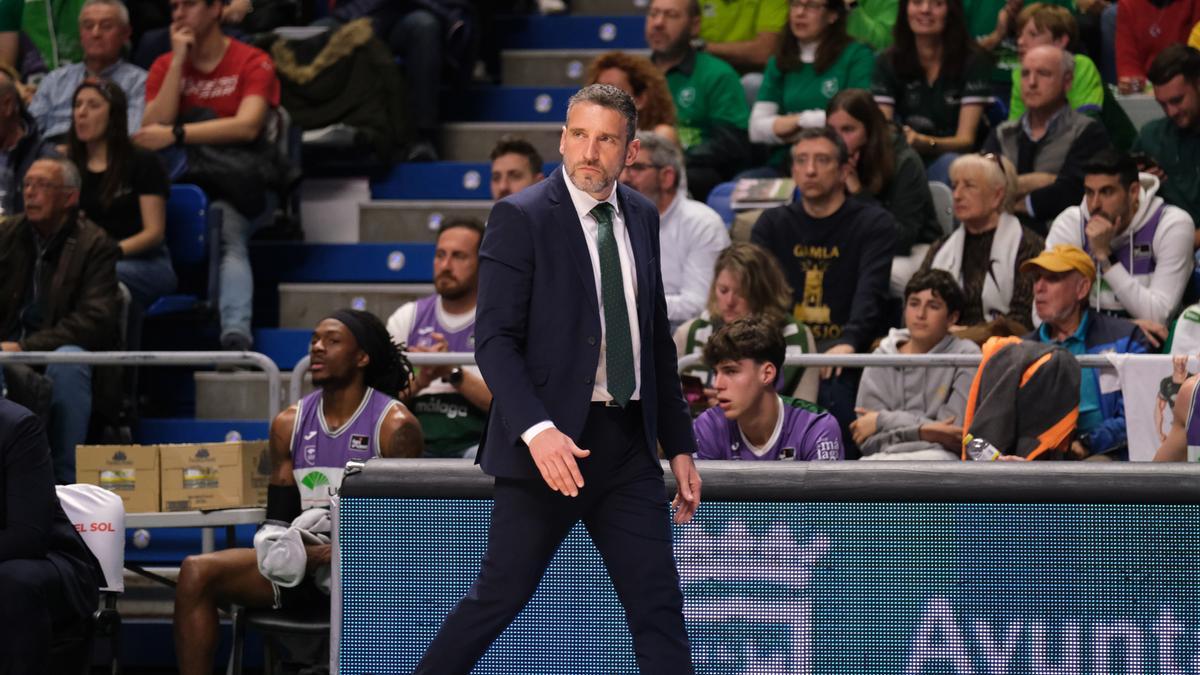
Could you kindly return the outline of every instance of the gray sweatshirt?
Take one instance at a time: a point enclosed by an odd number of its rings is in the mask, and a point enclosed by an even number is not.
[[[864,369],[859,387],[856,406],[878,412],[877,431],[861,448],[864,457],[880,453],[891,455],[926,450],[945,450],[940,445],[919,439],[919,427],[923,424],[954,418],[956,423],[961,424],[976,368],[873,367]],[[947,335],[929,354],[980,354],[980,348],[973,342]],[[874,353],[879,354],[897,355],[900,347],[909,340],[909,330],[893,328]]]

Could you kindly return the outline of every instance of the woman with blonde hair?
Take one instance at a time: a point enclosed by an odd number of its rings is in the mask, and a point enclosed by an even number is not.
[[[707,307],[700,316],[680,326],[674,335],[678,353],[682,356],[701,353],[709,337],[724,324],[752,315],[761,315],[781,327],[787,347],[787,355],[816,353],[815,339],[810,329],[791,315],[793,301],[792,290],[774,256],[760,246],[746,242],[735,242],[719,254],[714,265],[714,280],[710,290]],[[818,369],[786,365],[776,383],[777,390],[786,395],[812,402],[816,401],[818,382]],[[698,369],[691,374],[708,374]],[[706,390],[711,398],[715,391]]]
[[[1032,329],[1032,277],[1020,273],[1021,264],[1044,250],[1044,239],[1020,223],[1011,211],[1017,188],[1016,169],[1008,159],[990,153],[959,156],[950,166],[949,173],[953,190],[954,215],[961,224],[951,233],[937,240],[931,247],[920,270],[941,269],[950,273],[962,286],[965,300],[959,320],[961,326],[993,324],[1007,334],[1021,335]]]
[[[618,51],[612,51],[600,55],[589,64],[585,77],[585,84],[609,84],[623,90],[634,99],[638,115],[638,130],[658,132],[678,145],[678,135],[675,129],[676,115],[673,101],[665,77],[647,58]]]

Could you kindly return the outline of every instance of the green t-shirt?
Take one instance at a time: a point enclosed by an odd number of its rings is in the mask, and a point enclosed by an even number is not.
[[[748,124],[749,108],[739,76],[730,64],[712,55],[702,52],[694,52],[681,63],[670,70],[666,77],[676,108],[677,118],[677,128],[681,144],[685,150],[709,139],[714,126],[722,124],[745,130]]]
[[[789,0],[701,0],[701,24],[700,37],[707,42],[717,43],[746,41],[754,39],[759,33],[780,31],[788,21]]]
[[[877,52],[881,52],[893,44],[893,30],[900,6],[899,0],[860,0],[855,9],[850,12],[847,19],[847,32],[853,38],[868,45]]]
[[[1187,211],[1195,223],[1200,223],[1200,161],[1200,131],[1179,129],[1169,118],[1160,118],[1146,124],[1134,142],[1132,150],[1143,152],[1150,156],[1168,176],[1161,184],[1158,193],[1165,201]]]
[[[895,120],[921,133],[939,137],[951,137],[957,134],[959,112],[962,105],[975,104],[987,105],[991,101],[992,91],[990,81],[991,63],[986,54],[973,50],[960,75],[953,79],[942,73],[932,85],[923,77],[908,81],[900,78],[894,70],[892,59],[893,47],[879,56],[876,61],[872,93],[878,104],[893,106]]]
[[[871,50],[861,43],[851,42],[828,69],[819,74],[812,63],[803,63],[800,69],[784,73],[778,68],[776,56],[771,57],[766,65],[763,81],[758,93],[758,101],[778,104],[778,114],[782,115],[817,109],[824,110],[830,100],[840,91],[846,89],[870,89],[875,59]],[[787,148],[779,148],[773,153],[772,162],[785,159]]]
[[[1076,54],[1074,58],[1075,62],[1075,70],[1072,86],[1068,93],[1068,101],[1072,109],[1078,109],[1088,105],[1100,108],[1103,104],[1104,95],[1101,77],[1093,61],[1085,55]],[[1016,120],[1026,111],[1020,89],[1020,72],[1019,68],[1011,72],[1012,86],[1009,120]]]
[[[81,61],[83,56],[78,27],[78,17],[86,0],[0,0],[0,32],[24,31],[41,55],[48,69],[53,70],[63,65]]]

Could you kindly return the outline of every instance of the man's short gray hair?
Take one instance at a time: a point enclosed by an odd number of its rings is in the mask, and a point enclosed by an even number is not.
[[[130,18],[128,9],[122,0],[86,0],[81,9],[81,15],[83,10],[90,6],[99,5],[111,6],[116,8],[123,26],[130,27]]]
[[[60,170],[63,183],[63,187],[70,191],[77,191],[81,189],[81,175],[75,163],[68,159],[56,157],[48,157],[38,159],[33,163],[42,162],[47,162],[52,163],[58,166]]]
[[[1073,77],[1075,70],[1076,61],[1075,60],[1075,56],[1070,52],[1064,49],[1060,50],[1062,55],[1062,69],[1064,76],[1069,75]]]
[[[676,144],[660,134],[650,131],[639,131],[635,137],[640,141],[641,150],[649,154],[651,163],[659,168],[670,167],[675,170],[675,180],[672,186],[672,190],[678,187],[684,171],[682,153]]]
[[[571,110],[577,103],[590,103],[614,110],[621,114],[626,122],[626,130],[625,143],[626,147],[635,137],[637,126],[637,113],[636,106],[632,98],[624,91],[614,86],[606,84],[594,84],[582,88],[569,98],[567,111],[568,119]]]

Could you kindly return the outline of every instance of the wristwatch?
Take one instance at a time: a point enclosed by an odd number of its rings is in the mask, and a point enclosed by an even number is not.
[[[175,145],[183,145],[185,138],[184,123],[176,123],[173,128],[173,133],[175,141]]]
[[[454,367],[447,375],[442,378],[444,382],[445,382],[456,388],[462,385],[464,375],[462,367]]]

